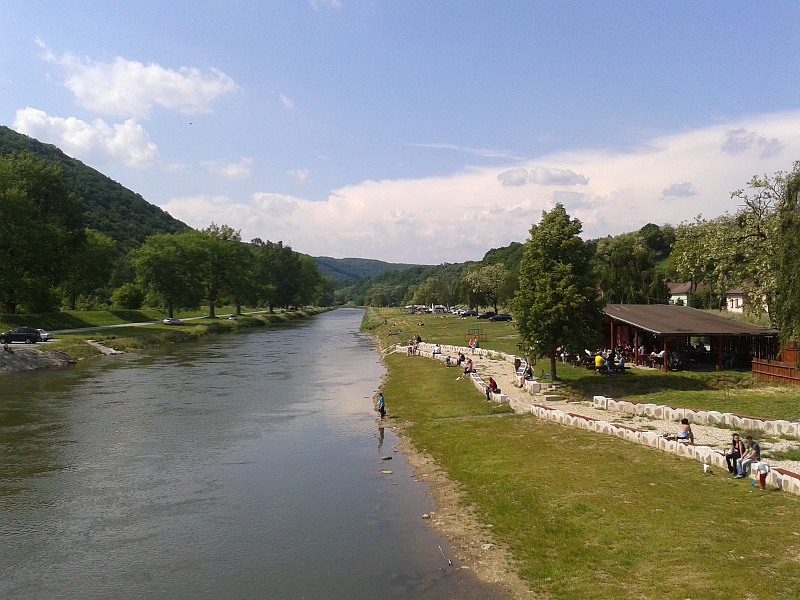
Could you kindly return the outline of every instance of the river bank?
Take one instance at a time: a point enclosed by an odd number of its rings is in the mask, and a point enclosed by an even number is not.
[[[507,553],[504,561],[482,576],[485,582],[509,577],[522,583],[520,593],[505,587],[511,597],[606,598],[750,598],[797,597],[800,572],[800,547],[795,541],[800,535],[790,524],[800,517],[799,499],[779,492],[754,493],[748,483],[726,478],[727,473],[706,474],[694,462],[611,438],[542,421],[528,415],[488,416],[505,414],[505,408],[489,402],[470,384],[456,379],[461,372],[436,361],[387,352],[383,358],[389,372],[383,389],[389,414],[411,449],[411,461],[421,459],[418,476],[435,474],[433,496],[437,505],[434,525],[451,538],[477,575],[488,553]],[[414,330],[432,342],[453,334],[445,321],[417,317],[413,323],[388,317],[393,329]],[[745,559],[754,571],[771,573],[768,580],[730,577],[730,571],[743,568]],[[384,349],[398,340],[387,336],[387,327],[373,330]],[[505,362],[489,360],[479,368],[488,373],[509,367]],[[478,532],[472,543],[459,534],[470,529]],[[485,548],[484,555],[463,551],[469,547]],[[468,509],[454,517],[453,504]],[[448,529],[450,520],[460,521],[454,530]]]
[[[65,366],[83,359],[137,351],[152,347],[195,340],[207,336],[228,333],[249,332],[289,323],[331,310],[331,308],[309,308],[304,310],[273,313],[252,313],[233,319],[207,318],[190,321],[181,326],[168,326],[156,323],[122,325],[118,324],[100,327],[87,327],[60,334],[53,341],[39,343],[32,346],[17,344],[9,344],[8,351],[0,350],[0,376],[4,374]]]

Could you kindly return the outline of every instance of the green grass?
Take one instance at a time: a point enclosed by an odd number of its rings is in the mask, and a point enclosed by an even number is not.
[[[68,311],[56,313],[0,315],[0,331],[6,331],[13,328],[23,326],[31,326],[49,330],[58,330],[113,325],[138,322],[159,321],[167,316],[165,312],[157,309],[136,310],[80,311]],[[193,311],[179,311],[174,315],[178,318],[182,318],[206,316],[209,312],[208,307],[203,307]],[[224,306],[215,310],[217,315],[226,315],[235,313],[235,306]]]
[[[610,377],[598,375],[586,368],[557,363],[557,375],[563,387],[562,392],[575,399],[591,399],[595,394],[634,401],[710,410],[771,418],[790,420],[800,417],[800,387],[767,384],[753,379],[749,372],[740,371],[676,372],[665,373],[647,369],[630,369],[625,375]],[[473,318],[459,320],[452,316],[443,319],[433,315],[402,315],[399,309],[368,309],[365,330],[369,330],[384,348],[396,343],[404,344],[417,332],[425,341],[464,345],[463,335],[468,328],[481,327],[488,337],[483,347],[516,354],[519,337],[512,325],[504,322],[493,323]],[[539,360],[534,369],[536,374],[550,372],[549,360]],[[389,329],[402,332],[399,336],[387,336]],[[387,326],[382,325],[383,318],[387,318]],[[426,325],[418,327],[420,321]]]
[[[160,323],[146,326],[125,327],[68,334],[60,334],[56,340],[40,345],[40,349],[64,352],[76,358],[84,358],[99,355],[100,351],[85,342],[90,339],[112,348],[123,351],[131,351],[164,344],[193,340],[206,335],[242,331],[287,323],[293,320],[322,312],[327,309],[308,309],[304,311],[267,313],[240,316],[238,320],[204,318],[185,322],[182,326],[167,326]],[[84,326],[97,326],[101,324],[119,324],[104,313],[92,313],[85,317]],[[155,320],[151,317],[142,319],[143,314],[139,311],[127,311],[128,319],[120,323],[148,321]],[[115,318],[119,319],[124,315],[116,313]],[[156,320],[160,320],[164,316],[159,316]]]
[[[486,403],[482,394],[469,383],[455,380],[460,372],[434,361],[397,354],[386,357],[389,374],[384,389],[390,419],[407,423],[403,430],[417,449],[430,453],[465,493],[465,502],[474,504],[482,521],[493,526],[492,533],[511,550],[517,569],[535,593],[558,599],[653,598],[675,599],[796,598],[800,589],[800,517],[800,497],[774,491],[753,493],[747,481],[730,480],[722,474],[704,475],[699,464],[618,439],[540,421],[530,416],[454,419],[448,417],[486,415],[509,409]]]

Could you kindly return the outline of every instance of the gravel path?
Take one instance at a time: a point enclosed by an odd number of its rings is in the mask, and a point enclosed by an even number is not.
[[[465,355],[472,358],[476,369],[485,382],[490,377],[494,378],[500,388],[510,399],[541,404],[561,409],[567,412],[662,434],[676,434],[678,422],[646,417],[642,417],[596,409],[590,402],[566,402],[562,401],[546,402],[515,386],[516,380],[513,365],[503,360],[492,359],[477,355],[471,356],[465,351]],[[720,450],[731,446],[732,430],[707,425],[691,424],[696,443],[708,446]],[[800,447],[800,441],[777,439],[768,440],[755,439],[761,446],[762,452],[782,451]],[[765,461],[772,467],[780,467],[796,473],[800,473],[800,461],[776,461],[766,457]]]

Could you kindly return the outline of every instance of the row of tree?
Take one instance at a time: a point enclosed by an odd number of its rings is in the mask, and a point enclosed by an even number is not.
[[[225,225],[212,225],[205,230],[149,236],[141,247],[125,252],[114,239],[84,226],[80,199],[66,187],[60,165],[41,160],[27,152],[0,156],[0,301],[6,313],[54,311],[63,306],[74,310],[82,300],[96,306],[108,305],[136,309],[144,305],[163,307],[171,317],[175,310],[196,308],[205,303],[214,317],[215,308],[223,303],[270,308],[333,303],[333,283],[322,276],[314,260],[282,244],[258,239],[243,244],[239,232]]]
[[[498,306],[513,298],[518,286],[524,247],[517,242],[507,247],[489,251],[481,263],[464,263],[460,265],[443,265],[441,271],[434,269],[421,283],[411,284],[406,281],[415,275],[415,271],[388,272],[375,279],[365,303],[377,306],[390,306],[414,304],[450,306],[464,304],[473,308],[493,307],[496,313]],[[639,231],[586,242],[589,255],[588,260],[597,279],[596,284],[609,302],[624,303],[666,302],[670,296],[666,280],[666,262],[675,239],[675,229],[669,225],[661,226],[648,224]]]

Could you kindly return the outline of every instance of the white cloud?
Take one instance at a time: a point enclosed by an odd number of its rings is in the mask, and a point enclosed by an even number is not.
[[[437,143],[409,143],[407,146],[440,150],[450,150],[481,157],[488,158],[497,158],[519,160],[523,158],[507,151],[488,149],[481,149],[459,146],[451,144]]]
[[[526,185],[530,179],[530,174],[528,170],[524,168],[514,168],[503,172],[498,175],[497,178],[503,186],[519,186]]]
[[[110,125],[101,119],[88,123],[73,117],[65,118],[49,116],[43,111],[28,107],[17,111],[13,129],[19,132],[57,146],[70,156],[92,162],[105,162],[109,159],[119,160],[128,166],[138,168],[150,167],[158,161],[159,154],[156,145],[150,142],[147,134],[141,125],[130,119],[121,124]]]
[[[253,158],[247,157],[242,157],[239,163],[203,162],[203,164],[209,173],[219,175],[228,180],[235,180],[244,179],[250,177],[252,170]]]
[[[79,105],[102,114],[124,117],[145,118],[156,106],[189,114],[211,112],[211,104],[220,97],[234,92],[239,89],[231,78],[217,69],[211,69],[205,75],[197,68],[183,67],[176,71],[153,63],[147,64],[116,57],[113,62],[105,63],[79,58],[67,53],[57,56],[48,50],[45,55],[45,59],[64,68],[67,73],[65,85],[74,95]]]
[[[305,185],[309,181],[310,177],[310,171],[307,169],[298,169],[287,172],[287,176],[292,179],[295,184],[300,185]]]
[[[582,220],[586,239],[636,230],[648,222],[677,224],[700,213],[712,218],[735,208],[729,193],[744,186],[753,175],[789,169],[800,154],[800,112],[753,117],[736,122],[651,139],[646,145],[628,152],[593,150],[566,152],[543,157],[501,170],[508,182],[527,180],[529,185],[500,185],[497,168],[469,168],[446,176],[403,180],[366,181],[334,190],[324,202],[277,194],[259,193],[246,200],[224,198],[172,200],[165,208],[188,224],[206,227],[211,221],[224,222],[241,231],[244,239],[291,240],[294,249],[314,255],[369,257],[391,261],[432,264],[480,259],[487,249],[526,239],[531,225],[539,221],[542,212],[562,201],[572,216]],[[749,150],[733,153],[720,150],[732,131],[760,132],[758,136],[781,148],[778,154],[764,155],[763,146],[752,145]]]
[[[727,135],[720,148],[725,152],[734,155],[746,152],[753,151],[757,152],[761,158],[768,158],[778,154],[784,149],[784,144],[777,138],[767,138],[763,135],[743,128],[727,131]]]
[[[286,96],[282,94],[278,94],[281,101],[285,108],[290,109],[294,108],[294,103],[291,99]]]
[[[588,184],[588,180],[585,176],[578,174],[573,171],[568,169],[552,168],[538,166],[530,171],[520,167],[501,172],[497,177],[503,186],[520,186],[529,183],[535,183],[541,185],[584,185]]]
[[[698,193],[695,187],[689,182],[685,182],[680,184],[672,184],[662,191],[662,195],[666,197],[670,196],[675,197],[685,197],[697,195]]]
[[[310,0],[311,5],[317,12],[325,8],[339,9],[343,6],[340,0]]]

